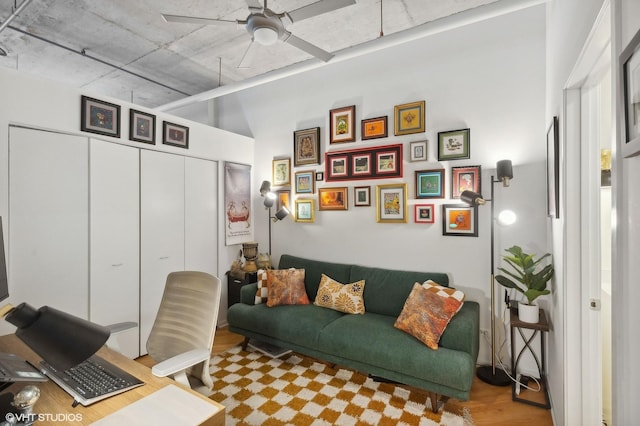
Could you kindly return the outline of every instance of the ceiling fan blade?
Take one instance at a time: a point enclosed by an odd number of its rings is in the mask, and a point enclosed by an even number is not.
[[[306,19],[332,11],[355,4],[356,0],[321,0],[286,13],[292,22],[297,22]]]
[[[258,48],[257,44],[252,38],[240,62],[237,66],[238,69],[247,69],[251,67],[256,52]]]
[[[299,38],[288,32],[286,32],[285,37],[283,41],[320,59],[325,62],[328,62],[334,55],[304,40]]]
[[[232,24],[237,25],[239,22],[235,20],[224,20],[220,19],[206,18],[186,16],[166,14],[161,14],[162,18],[167,22],[189,23],[192,24],[218,25],[225,25]]]
[[[257,9],[262,10],[263,6],[259,0],[246,0],[247,6],[248,4],[249,9]]]

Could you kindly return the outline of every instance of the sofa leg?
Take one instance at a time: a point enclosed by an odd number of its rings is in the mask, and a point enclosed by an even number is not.
[[[250,339],[248,338],[250,337],[245,337],[241,345],[243,351],[246,351],[247,349],[248,344]]]
[[[433,413],[437,413],[439,410],[438,402],[439,398],[437,393],[432,392],[428,392],[428,397],[430,401]]]

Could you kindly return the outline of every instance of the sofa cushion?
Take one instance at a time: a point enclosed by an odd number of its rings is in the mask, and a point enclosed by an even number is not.
[[[279,264],[279,269],[292,268],[305,269],[305,285],[308,297],[311,301],[315,300],[322,274],[325,274],[340,282],[345,283],[353,282],[358,280],[350,280],[351,265],[307,259],[285,254],[280,257]]]
[[[395,323],[395,327],[411,335],[432,349],[437,350],[440,338],[451,319],[459,310],[463,302],[452,296],[455,292],[445,292],[441,286],[434,285],[427,281],[424,286],[415,283],[402,311]],[[464,299],[463,295],[459,297]]]
[[[365,308],[363,297],[363,293],[365,286],[364,280],[349,284],[343,284],[334,280],[323,273],[317,294],[314,304],[323,307],[350,314],[364,314]]]
[[[434,273],[403,271],[353,265],[351,272],[351,276],[345,282],[353,282],[361,280],[365,280],[367,285],[363,296],[367,312],[376,313],[391,316],[395,318],[399,316],[404,306],[404,304],[412,289],[415,282],[424,282],[428,280],[432,280],[443,286],[448,286],[449,281],[447,275],[443,273]]]
[[[267,270],[267,282],[268,292],[267,306],[272,307],[280,305],[305,305],[310,303],[306,291],[304,284],[305,270],[292,268],[284,270]]]

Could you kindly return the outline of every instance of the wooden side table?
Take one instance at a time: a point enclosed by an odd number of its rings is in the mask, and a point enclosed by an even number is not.
[[[517,384],[514,380],[512,384],[512,400],[543,408],[550,409],[550,401],[548,393],[548,386],[546,376],[546,343],[545,345],[546,334],[550,329],[546,314],[544,310],[540,309],[539,323],[529,323],[520,321],[516,310],[511,310],[510,314],[511,348],[511,374],[518,378],[517,368],[522,356],[527,352],[531,353],[536,363],[540,378],[541,390],[544,394],[544,403],[520,397],[519,392],[517,392]],[[516,357],[515,348],[515,333],[516,329],[522,338],[524,345]],[[532,345],[533,340],[540,332],[540,338],[541,358],[537,356]],[[526,336],[526,330],[530,331],[529,337]]]

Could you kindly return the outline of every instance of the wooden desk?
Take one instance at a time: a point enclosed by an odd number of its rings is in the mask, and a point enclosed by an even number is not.
[[[82,418],[81,424],[90,424],[104,417],[169,385],[176,385],[187,392],[215,406],[219,410],[201,424],[206,425],[225,425],[225,410],[224,406],[190,389],[181,386],[171,379],[156,377],[151,373],[151,369],[108,348],[104,347],[98,351],[99,355],[142,380],[144,385],[95,403],[87,407],[80,405],[72,408],[73,398],[52,381],[34,383],[41,389],[41,395],[35,406],[34,412],[53,415],[76,415],[80,414]],[[13,353],[37,365],[42,359],[13,334],[0,337],[0,352],[6,352]],[[5,391],[15,393],[21,389],[23,385],[19,384],[14,384]]]

